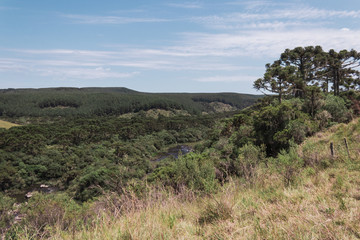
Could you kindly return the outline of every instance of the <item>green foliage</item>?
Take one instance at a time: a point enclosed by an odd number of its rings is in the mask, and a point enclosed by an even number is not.
[[[208,103],[217,102],[227,104],[238,109],[241,109],[254,103],[259,96],[231,93],[207,94],[180,94],[182,93],[165,94],[142,93],[123,88],[50,88],[48,89],[16,89],[0,90],[0,116],[14,118],[25,117],[56,117],[60,116],[67,117],[81,116],[85,117],[118,115],[155,109],[172,110],[185,110],[189,113],[194,114],[199,114],[203,112],[215,112],[215,109]]]
[[[322,108],[328,112],[329,113],[330,113],[332,121],[337,122],[344,122],[350,119],[350,113],[346,106],[344,99],[340,97],[331,95],[327,95],[324,106]]]
[[[303,159],[301,159],[297,153],[297,149],[295,146],[291,146],[289,150],[287,150],[289,151],[281,150],[277,157],[273,159],[274,166],[278,172],[283,177],[285,185],[288,186],[295,181],[295,180],[301,169],[304,165]]]
[[[316,100],[321,89],[325,92],[329,92],[330,83],[335,96],[339,95],[340,91],[356,89],[358,85],[358,79],[359,73],[358,69],[360,58],[360,53],[354,50],[342,50],[338,52],[332,49],[325,53],[320,46],[308,46],[306,47],[297,47],[291,50],[287,48],[281,55],[280,60],[276,60],[273,64],[266,64],[266,71],[263,77],[254,82],[254,89],[270,91],[278,94],[280,103],[284,95],[290,95],[303,98],[310,96],[310,113],[313,117],[316,106]]]
[[[258,90],[262,90],[269,91],[273,93],[277,93],[280,104],[284,95],[288,95],[293,89],[292,88],[293,83],[296,81],[296,77],[295,73],[296,69],[294,66],[286,65],[288,66],[282,66],[280,61],[276,61],[272,64],[266,64],[266,71],[263,78],[258,79],[254,83],[254,88]]]
[[[80,225],[84,226],[86,222],[90,222],[91,218],[94,217],[93,213],[88,210],[88,205],[81,206],[64,193],[60,194],[43,194],[37,193],[32,197],[30,198],[26,205],[23,205],[19,212],[24,216],[21,223],[29,236],[31,236],[35,239],[47,237],[51,236],[51,228],[57,227],[63,230],[67,230],[69,231],[77,229]]]
[[[283,101],[282,103],[263,107],[258,114],[254,118],[254,125],[257,137],[257,142],[261,144],[265,144],[267,148],[267,153],[271,155],[278,153],[280,149],[287,149],[289,146],[289,141],[291,139],[297,143],[301,143],[305,137],[310,135],[313,132],[315,127],[312,123],[309,116],[301,111],[301,106],[299,106],[297,102],[287,101]]]
[[[181,189],[182,186],[185,186],[191,189],[200,191],[209,192],[213,192],[217,187],[217,181],[215,178],[215,170],[213,162],[205,155],[193,153],[190,153],[171,162],[167,165],[162,167],[157,168],[149,177],[149,181],[154,181],[159,180],[165,184],[171,186],[176,189]]]
[[[17,171],[16,167],[12,166],[13,165],[9,162],[5,160],[4,156],[5,154],[0,157],[0,190],[3,191],[12,187],[15,185],[16,185],[16,177]],[[0,151],[0,154],[4,152]]]
[[[236,175],[244,177],[247,181],[251,181],[255,179],[256,177],[256,171],[259,166],[260,163],[264,161],[265,157],[264,149],[261,149],[261,148],[250,143],[245,145],[239,149],[239,156],[235,159],[232,161],[231,172]]]
[[[94,197],[98,196],[101,192],[101,188],[105,186],[106,186],[107,182],[106,180],[110,178],[110,169],[103,167],[95,166],[91,166],[85,169],[84,168],[84,173],[82,173],[81,177],[75,180],[76,194],[75,193],[76,198],[82,201],[85,201]]]
[[[1,235],[3,235],[6,229],[10,227],[14,217],[13,214],[13,209],[14,199],[11,198],[6,196],[2,193],[0,191],[0,231]]]
[[[163,117],[158,119],[135,117],[128,119],[113,117],[62,119],[56,122],[44,123],[40,125],[29,125],[11,129],[0,132],[0,191],[21,189],[25,187],[50,181],[56,183],[62,189],[70,189],[76,198],[83,201],[100,194],[105,190],[117,191],[133,178],[140,179],[150,172],[150,161],[158,154],[163,151],[171,145],[200,141],[206,136],[209,129],[214,125],[217,118],[222,116],[178,116],[170,118]]]

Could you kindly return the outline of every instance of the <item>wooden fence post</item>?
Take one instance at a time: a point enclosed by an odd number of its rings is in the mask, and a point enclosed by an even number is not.
[[[348,139],[344,138],[344,141],[347,152],[349,159],[351,159],[349,150],[347,140]]]

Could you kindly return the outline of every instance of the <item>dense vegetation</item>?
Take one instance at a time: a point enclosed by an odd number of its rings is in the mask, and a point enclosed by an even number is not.
[[[66,117],[79,116],[83,117],[102,116],[111,116],[134,112],[145,111],[150,109],[179,110],[185,110],[191,114],[199,114],[203,112],[216,112],[208,103],[215,102],[219,102],[232,106],[234,110],[246,107],[254,103],[260,96],[243,94],[229,93],[206,94],[196,93],[192,94],[188,93],[162,93],[143,93],[124,88],[51,88],[49,89],[12,89],[0,90],[0,116],[7,118],[32,117],[48,117],[61,116]]]
[[[22,189],[29,186],[47,181],[51,181],[63,189],[73,189],[76,198],[83,201],[96,196],[97,189],[88,189],[94,185],[113,189],[123,186],[130,179],[142,179],[150,170],[150,160],[158,153],[170,146],[175,144],[195,142],[202,140],[207,132],[214,124],[213,116],[177,116],[179,117],[154,119],[152,118],[134,117],[130,119],[113,117],[86,119],[81,118],[72,120],[62,119],[52,123],[11,128],[0,132],[1,136],[0,140],[1,190]],[[114,184],[109,183],[114,180]]]
[[[26,113],[22,109],[17,117],[40,117],[44,119],[40,123],[0,130],[0,184],[2,193],[0,204],[0,227],[7,237],[46,238],[56,234],[57,238],[118,238],[122,239],[179,238],[182,232],[190,238],[222,239],[243,237],[247,238],[300,239],[303,235],[309,238],[351,238],[360,236],[360,229],[356,223],[360,214],[357,202],[360,198],[355,188],[360,172],[358,138],[360,129],[358,119],[348,126],[336,124],[349,122],[359,115],[360,94],[357,90],[359,55],[356,51],[325,52],[319,47],[300,47],[284,52],[279,60],[267,65],[265,76],[254,83],[255,88],[269,90],[278,95],[261,98],[257,103],[232,115],[211,114],[205,115],[186,115],[152,118],[145,111],[125,117],[119,117],[120,112],[109,112],[103,116],[95,111],[82,112],[81,106],[90,106],[92,94],[72,95],[73,91],[91,91],[85,90],[61,89],[59,96],[65,96],[64,91],[70,91],[74,100],[54,103],[50,101],[50,94],[31,92],[33,108]],[[185,110],[189,113],[202,112],[214,102],[221,102],[234,106],[236,95],[162,94],[155,97],[177,99],[169,101],[168,108],[150,104],[152,108]],[[45,184],[59,187],[61,191],[55,194],[37,194],[19,208],[9,196],[35,184]],[[158,154],[177,144],[190,144],[195,151],[176,158],[171,157],[152,162]],[[151,95],[126,92],[116,95],[112,92],[99,94],[100,99],[116,98],[142,99],[141,105],[152,101]],[[16,96],[24,102],[23,94],[31,99],[28,90],[10,91],[8,96]],[[149,228],[145,221],[152,214],[151,223],[160,222],[160,232]],[[72,113],[52,115],[51,110],[61,111],[71,109]],[[47,110],[35,115],[35,109],[42,107]],[[100,100],[98,107],[112,105]],[[139,222],[141,227],[138,231],[132,227]],[[180,223],[189,224],[188,228],[181,229]],[[16,214],[23,217],[14,224]],[[99,230],[99,220],[106,224]],[[148,109],[131,108],[130,112]],[[331,142],[333,147],[333,153],[328,149]],[[51,99],[57,99],[57,95],[53,93]],[[301,220],[293,220],[297,216],[302,216]],[[46,96],[47,104],[41,97]],[[286,224],[282,229],[278,224]],[[175,105],[180,102],[186,105]]]

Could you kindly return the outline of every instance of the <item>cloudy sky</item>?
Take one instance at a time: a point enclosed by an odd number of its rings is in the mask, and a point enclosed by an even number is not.
[[[258,93],[252,87],[252,82],[263,75],[266,63],[275,61],[285,49],[299,46],[320,45],[325,49],[352,49],[360,50],[360,0],[307,0],[273,1],[201,0],[192,1],[138,0],[9,0],[0,0],[0,88],[32,88],[65,86],[78,87],[98,86],[105,87],[127,87],[138,91],[155,92],[223,92]]]

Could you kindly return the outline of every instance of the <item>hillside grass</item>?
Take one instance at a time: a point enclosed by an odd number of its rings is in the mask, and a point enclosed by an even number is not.
[[[0,121],[0,128],[3,128],[8,129],[15,126],[19,126],[20,125],[9,122],[1,120]]]
[[[122,213],[113,209],[104,210],[92,227],[82,226],[82,229],[72,232],[53,229],[51,239],[210,239],[356,239],[360,237],[360,192],[359,188],[360,178],[359,171],[351,171],[343,167],[337,167],[321,171],[311,176],[307,176],[305,171],[296,186],[284,187],[280,177],[271,173],[267,178],[261,179],[253,186],[249,186],[238,181],[232,181],[221,188],[217,194],[190,199],[186,194],[169,195],[166,199],[155,197],[165,193],[156,193],[144,203],[134,198],[131,203],[134,207]],[[31,236],[24,236],[25,240]]]
[[[241,179],[231,179],[214,194],[199,195],[189,190],[184,189],[177,194],[162,188],[149,187],[145,197],[139,198],[131,192],[122,197],[115,194],[109,193],[93,203],[92,208],[99,209],[98,217],[91,223],[79,225],[74,231],[63,230],[60,226],[46,230],[51,239],[234,239],[360,239],[360,146],[358,142],[360,135],[360,120],[355,120],[349,124],[341,124],[333,127],[329,130],[308,139],[298,149],[298,153],[304,160],[306,164],[305,168],[298,169],[295,181],[290,185],[285,184],[282,175],[273,169],[277,166],[267,167],[263,166],[257,170],[257,178],[250,184]],[[20,229],[20,239],[28,239],[32,237],[25,228]],[[330,141],[335,145],[335,156],[331,156],[329,148]],[[344,145],[344,137],[348,140],[349,156]]]
[[[342,162],[351,164],[352,160],[354,160],[358,158],[360,151],[360,119],[355,119],[348,124],[341,123],[336,125],[332,127],[328,130],[324,132],[320,132],[316,134],[312,137],[308,139],[299,148],[300,152],[300,156],[304,158],[304,160],[309,162],[309,164],[316,164],[322,161],[324,165],[325,164],[329,164],[334,161],[338,162]],[[330,144],[333,144],[334,154],[333,156],[331,155]]]

